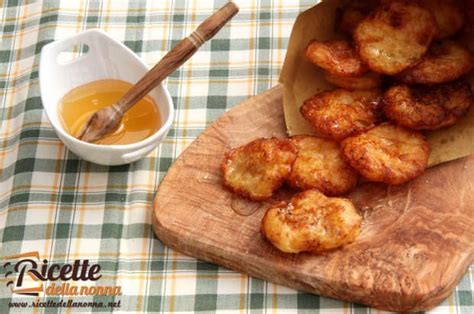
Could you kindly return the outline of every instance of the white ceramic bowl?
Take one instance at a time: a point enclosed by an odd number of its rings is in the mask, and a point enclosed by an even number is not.
[[[161,84],[151,91],[149,95],[153,98],[158,107],[161,117],[161,127],[157,132],[140,142],[124,145],[98,145],[81,141],[67,133],[64,129],[58,117],[58,104],[62,97],[68,92],[74,88],[93,81],[107,79],[116,79],[136,83],[150,68],[127,47],[100,30],[88,30],[69,38],[51,43],[42,48],[40,62],[39,75],[41,98],[47,116],[57,135],[68,148],[77,155],[88,161],[104,165],[117,165],[131,163],[145,156],[158,146],[169,130],[173,121],[174,111],[172,100],[166,88]],[[80,44],[89,45],[89,52],[65,64],[58,64],[58,57],[60,53]]]

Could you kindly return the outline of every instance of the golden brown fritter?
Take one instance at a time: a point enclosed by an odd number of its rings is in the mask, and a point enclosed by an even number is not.
[[[461,117],[465,114],[474,101],[473,94],[469,83],[463,80],[460,80],[450,83],[431,86],[421,86],[411,87],[404,85],[399,85],[391,87],[384,95],[384,104],[383,109],[386,116],[397,124],[409,128],[417,130],[432,130],[452,125]]]
[[[437,39],[441,39],[446,38],[451,36],[457,32],[462,28],[464,21],[464,16],[460,6],[460,0],[419,0],[421,5],[422,6],[430,11],[434,15],[438,28],[438,33],[436,37]]]
[[[401,127],[393,125],[389,123],[384,123],[364,133],[348,138],[341,143],[343,156],[347,162],[363,176],[370,181],[381,182],[393,185],[397,185],[402,184],[411,180],[422,174],[426,167],[429,155],[429,148],[428,144],[420,132],[410,131]]]
[[[338,87],[339,87],[351,90],[367,90],[376,89],[381,86],[382,80],[382,75],[373,72],[369,72],[361,76],[340,76],[328,73],[325,73],[325,79],[330,83]]]
[[[290,187],[302,190],[317,189],[326,195],[330,196],[343,195],[356,186],[358,179],[358,174],[342,159],[340,146],[336,142],[329,140],[307,135],[299,135],[290,138],[290,141],[298,148],[298,154],[289,177],[287,178],[287,182]]]
[[[379,4],[378,0],[354,0],[349,2],[347,6],[344,7],[342,13],[340,23],[340,28],[347,33],[352,34],[357,26],[361,23],[369,13]]]
[[[353,8],[349,7],[350,8],[345,9],[342,14],[340,24],[340,28],[344,31],[350,34],[352,34],[355,29],[365,18],[368,14],[364,9],[357,8]]]
[[[417,5],[414,1],[402,0],[394,0],[381,5],[359,24],[354,33],[354,38],[361,58],[373,71],[389,75],[394,75],[418,63],[423,55],[426,53],[434,37],[437,33],[437,26],[433,15],[427,10]]]
[[[344,76],[350,76],[361,75],[367,71],[367,67],[363,64],[354,47],[348,41],[329,41],[321,42],[314,40],[306,47],[305,54],[306,58],[314,64],[333,74]]]
[[[398,74],[397,78],[403,82],[409,84],[435,84],[447,82],[455,80],[472,70],[474,66],[474,58],[468,49],[456,42],[447,40],[442,42],[433,44],[428,53],[419,64]]]
[[[321,253],[335,249],[353,242],[360,233],[360,227],[362,220],[351,201],[341,198],[330,198],[325,196],[317,190],[308,190],[294,196],[289,203],[283,202],[269,209],[263,218],[261,227],[262,233],[272,244],[280,250],[287,253],[297,253],[304,252]]]
[[[223,174],[223,185],[235,193],[239,195],[254,201],[261,201],[271,198],[273,192],[280,187],[291,172],[291,167],[297,156],[297,149],[288,139],[266,138],[262,138],[253,141],[247,144],[231,150],[225,154],[221,167]]]
[[[382,99],[382,94],[378,91],[351,91],[343,89],[337,89],[335,90],[322,92],[305,101],[300,110],[303,117],[307,119],[316,131],[323,135],[338,141],[355,134],[359,133],[372,127],[379,123]]]

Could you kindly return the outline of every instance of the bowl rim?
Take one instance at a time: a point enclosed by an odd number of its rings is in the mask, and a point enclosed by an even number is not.
[[[169,91],[162,82],[156,87],[159,93],[163,93],[164,98],[166,99],[165,103],[162,102],[158,103],[154,97],[150,96],[159,110],[160,106],[165,106],[168,111],[168,117],[156,132],[144,139],[138,142],[127,144],[115,144],[107,145],[90,143],[80,140],[66,132],[60,121],[58,125],[49,118],[49,111],[44,104],[41,83],[41,63],[39,69],[39,81],[41,98],[44,110],[52,127],[62,136],[58,136],[62,142],[69,141],[77,145],[81,145],[85,148],[103,151],[130,151],[139,149],[150,145],[157,141],[169,131],[174,120],[174,105]],[[87,33],[93,33],[105,36],[129,52],[131,56],[148,70],[151,68],[130,49],[122,43],[105,32],[98,29],[91,29],[76,34],[60,40],[54,41],[44,46],[42,50],[51,48],[65,40],[69,40],[77,36]]]

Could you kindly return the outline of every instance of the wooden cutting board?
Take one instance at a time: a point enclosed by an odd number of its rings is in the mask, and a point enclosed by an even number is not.
[[[232,209],[246,206],[245,202],[233,197],[231,193],[222,188],[222,179],[219,167],[224,151],[260,137],[284,137],[286,133],[282,107],[283,87],[277,86],[240,104],[219,118],[194,141],[172,166],[158,189],[153,206],[153,227],[158,238],[167,245],[180,252],[279,284],[322,295],[393,311],[418,311],[430,309],[447,297],[466,271],[474,257],[474,155],[429,169],[415,181],[400,187],[389,187],[379,184],[365,184],[349,195],[365,218],[361,233],[356,242],[344,248],[325,255],[300,254],[296,255],[280,253],[260,235],[260,223],[265,211],[264,205],[250,216],[237,215]],[[283,192],[276,199],[288,197]]]

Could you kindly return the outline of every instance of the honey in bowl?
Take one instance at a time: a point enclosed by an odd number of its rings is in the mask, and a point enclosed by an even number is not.
[[[85,84],[70,91],[61,99],[58,110],[59,118],[65,130],[70,134],[75,137],[79,135],[85,124],[95,111],[117,102],[133,85],[127,82],[119,80],[101,80]],[[121,145],[135,143],[140,141],[155,133],[160,128],[161,124],[159,110],[152,98],[149,95],[143,98],[124,114],[118,127],[112,132],[101,139],[95,142],[95,144],[111,145]]]

